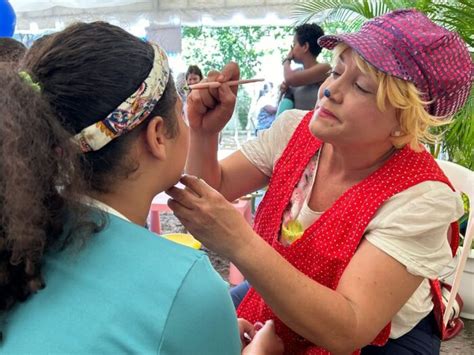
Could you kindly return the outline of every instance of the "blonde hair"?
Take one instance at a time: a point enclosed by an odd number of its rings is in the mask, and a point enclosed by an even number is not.
[[[358,68],[365,74],[369,75],[378,85],[376,96],[376,104],[380,111],[385,111],[388,103],[396,109],[396,113],[401,129],[401,135],[397,137],[392,137],[392,143],[397,148],[401,148],[408,144],[414,151],[422,151],[421,143],[434,143],[439,140],[439,136],[430,132],[430,128],[448,124],[452,121],[443,118],[431,115],[426,111],[426,107],[431,103],[422,100],[422,95],[413,83],[395,77],[382,72],[364,60],[356,51],[352,51],[352,55]],[[349,46],[343,43],[339,43],[334,49],[334,55],[333,60],[336,61]]]

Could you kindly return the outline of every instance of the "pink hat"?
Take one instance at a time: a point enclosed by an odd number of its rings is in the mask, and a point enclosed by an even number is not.
[[[457,112],[465,103],[469,95],[473,77],[473,65],[466,45],[457,33],[451,32],[435,24],[423,14],[414,10],[397,10],[371,20],[365,23],[359,32],[339,35],[329,35],[320,37],[318,42],[321,47],[332,49],[339,43],[343,42],[352,48],[369,63],[382,72],[413,83],[423,94],[423,99],[432,102],[427,108],[428,112],[435,116],[449,116]]]

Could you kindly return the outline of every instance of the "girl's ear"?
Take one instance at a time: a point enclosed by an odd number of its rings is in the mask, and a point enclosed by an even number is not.
[[[146,146],[149,152],[156,158],[160,160],[166,160],[166,147],[165,143],[168,139],[166,135],[166,127],[163,118],[160,116],[154,116],[148,124],[145,137],[146,142]]]

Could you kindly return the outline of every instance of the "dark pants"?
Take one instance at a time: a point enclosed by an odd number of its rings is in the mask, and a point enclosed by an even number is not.
[[[230,293],[235,309],[237,309],[239,305],[245,296],[248,291],[250,287],[250,284],[245,279],[245,281],[234,287],[230,290]]]
[[[397,339],[389,339],[387,343],[382,347],[374,346],[367,346],[362,349],[362,355],[382,355],[386,354],[391,355],[438,355],[440,351],[440,339],[438,335],[438,329],[432,312],[428,316],[423,319],[408,333]],[[232,288],[230,292],[232,300],[236,309],[250,288],[250,284],[246,281]]]
[[[382,347],[372,346],[367,346],[362,349],[362,355],[384,355],[382,354],[410,355],[414,354],[421,355],[438,355],[440,352],[440,339],[438,334],[439,332],[432,312],[430,314],[419,322],[411,331],[399,338],[395,339],[389,339],[387,343]]]

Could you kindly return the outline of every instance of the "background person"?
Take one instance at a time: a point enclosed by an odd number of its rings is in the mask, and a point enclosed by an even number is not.
[[[179,73],[176,77],[176,87],[178,94],[180,97],[183,103],[184,104],[185,104],[188,92],[187,90],[186,75],[184,72],[183,73]]]
[[[258,112],[257,119],[256,132],[264,130],[269,128],[272,124],[276,117],[277,107],[277,99],[275,89],[273,88],[273,84],[270,82],[264,86],[264,92],[261,97],[257,101],[257,108]]]
[[[283,68],[284,80],[280,87],[282,98],[277,116],[282,112],[288,109],[294,108],[304,110],[312,110],[316,104],[318,90],[321,84],[329,75],[330,65],[323,63],[319,63],[317,58],[322,49],[318,44],[318,39],[325,34],[323,29],[315,23],[310,24],[304,24],[295,28],[295,33],[292,46],[287,56],[283,61]],[[291,69],[291,63],[293,61],[303,65],[303,69]]]
[[[21,59],[25,53],[27,48],[24,44],[12,38],[0,38],[0,62],[18,63]]]
[[[247,129],[253,130],[256,134],[260,131],[269,128],[275,119],[276,115],[277,107],[277,95],[273,86],[273,82],[265,82],[259,92],[258,98],[252,104],[248,114],[248,118]]]
[[[203,78],[203,75],[200,68],[196,65],[190,65],[187,70],[185,78],[188,86],[191,85],[199,83]]]

